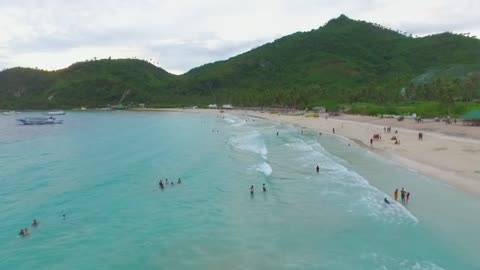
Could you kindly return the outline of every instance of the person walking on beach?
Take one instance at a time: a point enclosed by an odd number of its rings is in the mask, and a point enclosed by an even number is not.
[[[373,139],[371,137],[370,142],[371,148],[373,145]]]
[[[419,132],[418,136],[418,140],[423,140],[423,133],[421,132]]]
[[[394,198],[396,202],[398,199],[398,189],[396,189],[394,193]]]
[[[318,164],[316,167],[316,172],[319,173],[320,168]]]
[[[406,201],[407,205],[410,198],[410,194],[411,193],[407,192],[406,197]]]
[[[266,187],[264,182],[262,186],[263,192],[266,192]]]
[[[335,128],[332,128],[332,131],[334,135],[335,133]]]
[[[405,203],[406,190],[405,192],[404,188],[402,188],[401,191],[401,199],[402,203]]]

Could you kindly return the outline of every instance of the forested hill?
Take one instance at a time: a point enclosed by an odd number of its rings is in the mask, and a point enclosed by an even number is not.
[[[385,28],[379,25],[350,19],[343,15],[312,31],[294,33],[227,60],[204,65],[193,69],[185,74],[176,76],[144,61],[132,59],[111,60],[107,59],[77,63],[65,69],[51,72],[22,68],[14,68],[0,72],[0,108],[68,108],[81,106],[102,107],[108,104],[117,104],[124,96],[123,103],[144,103],[148,106],[167,106],[200,105],[211,103],[232,103],[238,106],[287,106],[300,108],[327,102],[351,103],[356,102],[386,103],[410,102],[432,100],[448,103],[457,100],[469,101],[480,98],[480,39],[458,34],[446,33],[417,38]]]

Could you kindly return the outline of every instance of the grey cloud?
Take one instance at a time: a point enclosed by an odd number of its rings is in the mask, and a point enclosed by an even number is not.
[[[449,32],[462,33],[471,30],[473,25],[480,25],[480,18],[467,18],[466,20],[446,23],[400,23],[397,28],[407,32],[421,35],[438,33],[445,32]]]
[[[222,43],[221,45],[214,49],[208,48],[206,41],[191,41],[185,40],[177,43],[163,44],[150,46],[146,49],[159,60],[161,66],[168,70],[173,70],[186,71],[204,64],[226,59],[233,56],[247,51],[260,45],[264,44],[268,40],[257,40],[238,42],[228,42],[218,39],[214,41]]]

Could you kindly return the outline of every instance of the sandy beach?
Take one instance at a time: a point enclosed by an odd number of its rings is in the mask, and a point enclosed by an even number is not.
[[[346,137],[354,142],[370,149],[374,152],[380,154],[420,173],[443,181],[453,187],[480,197],[480,128],[464,126],[458,123],[450,125],[444,123],[432,121],[420,124],[409,118],[401,122],[394,119],[381,119],[374,117],[350,115],[345,115],[325,118],[326,114],[316,118],[255,111],[234,110],[227,113],[236,115],[262,118],[281,123],[289,124],[319,132],[332,134],[335,128],[335,135]],[[373,134],[380,134],[382,139],[369,144]],[[384,133],[384,127],[391,126],[392,130],[390,134]],[[396,136],[401,144],[395,144],[391,136]],[[423,132],[423,140],[418,139],[418,132]],[[397,129],[398,133],[394,134]]]

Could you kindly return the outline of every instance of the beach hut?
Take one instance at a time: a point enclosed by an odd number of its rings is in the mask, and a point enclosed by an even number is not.
[[[480,110],[474,110],[465,114],[461,117],[463,120],[463,124],[466,125],[476,126],[480,126]]]

